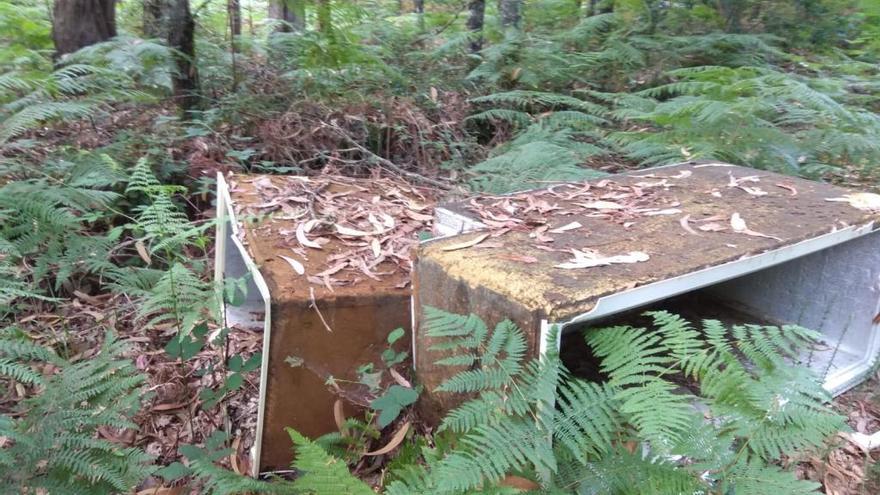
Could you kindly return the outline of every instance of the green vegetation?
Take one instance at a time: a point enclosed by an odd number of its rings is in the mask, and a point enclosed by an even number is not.
[[[213,238],[211,198],[216,171],[316,174],[325,171],[368,177],[382,172],[439,188],[497,193],[532,187],[548,180],[580,180],[631,169],[705,158],[874,189],[880,163],[880,5],[874,0],[503,0],[499,2],[115,2],[110,34],[77,47],[53,35],[65,31],[99,33],[89,24],[102,19],[83,6],[81,18],[51,15],[52,6],[32,0],[0,1],[0,489],[15,493],[126,493],[139,488],[192,482],[205,492],[368,493],[368,483],[389,493],[520,493],[505,480],[514,475],[549,493],[813,493],[815,483],[798,480],[781,459],[821,447],[843,425],[812,377],[785,360],[813,337],[800,328],[735,327],[729,340],[724,328],[707,321],[699,330],[671,315],[653,314],[656,329],[616,328],[586,335],[610,380],[595,384],[571,377],[554,355],[541,362],[524,360],[519,330],[507,322],[490,332],[478,319],[432,312],[427,325],[460,353],[443,364],[471,368],[443,385],[442,392],[480,395],[464,404],[430,434],[415,426],[384,457],[365,468],[364,454],[411,420],[418,387],[380,386],[377,370],[363,368],[363,381],[376,394],[365,418],[345,418],[344,431],[312,441],[290,432],[299,453],[295,466],[303,475],[269,485],[235,474],[235,431],[228,427],[260,361],[259,351],[237,352],[219,310],[218,294],[240,300],[241,282],[216,290],[209,281]],[[388,368],[405,363],[407,354],[388,350],[382,357]],[[381,474],[362,481],[346,477],[346,466]],[[699,382],[699,395],[680,394],[679,381]],[[149,423],[150,406],[166,413],[159,424]],[[55,13],[78,0],[54,0]]]

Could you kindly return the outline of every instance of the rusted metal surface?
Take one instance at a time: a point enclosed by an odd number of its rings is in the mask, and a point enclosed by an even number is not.
[[[538,353],[541,322],[567,322],[594,309],[604,297],[794,246],[832,232],[864,225],[869,232],[878,213],[857,208],[843,201],[828,202],[852,192],[831,185],[725,164],[683,164],[577,184],[571,184],[506,196],[476,198],[442,206],[453,214],[478,220],[483,230],[426,243],[420,249],[414,274],[417,314],[422,304],[460,313],[476,313],[493,325],[500,319],[511,317],[526,333],[532,355]],[[416,365],[420,380],[430,391],[454,371],[433,366],[439,354],[430,350],[431,340],[416,335]],[[564,267],[573,260],[572,248],[603,258],[637,253],[630,262],[580,268]],[[443,397],[428,395],[423,409],[438,415],[450,406]]]
[[[411,323],[410,253],[402,251],[417,242],[416,234],[425,224],[402,213],[408,201],[417,206],[426,200],[405,187],[388,181],[354,181],[344,178],[332,178],[315,187],[296,177],[266,176],[236,176],[229,179],[231,193],[238,220],[242,222],[247,249],[267,284],[271,298],[269,350],[263,361],[267,367],[263,426],[260,471],[289,467],[293,457],[292,445],[284,427],[291,427],[312,438],[336,430],[332,405],[340,397],[345,400],[347,414],[352,415],[368,403],[365,387],[358,384],[357,367],[369,363],[380,364],[388,333],[398,327],[407,329],[407,337],[395,343],[397,351],[408,349]],[[377,198],[398,198],[384,210],[396,220],[379,234],[344,236],[333,230],[334,222],[364,232],[373,228],[357,224],[357,218],[366,219],[366,210],[379,204]],[[306,236],[309,244],[321,239],[320,248],[304,246],[295,233],[298,224],[320,216],[327,229],[315,228]],[[320,203],[328,198],[344,208],[340,211]],[[281,256],[291,258],[301,264],[303,275]],[[381,240],[378,256],[373,253],[372,239]],[[267,200],[266,188],[282,201]],[[306,202],[300,201],[304,191]]]
[[[463,241],[457,237],[426,244],[420,251],[418,263],[441,262],[448,276],[499,294],[546,318],[557,321],[588,311],[598,298],[604,295],[757,254],[848,226],[865,224],[878,218],[876,214],[854,208],[844,202],[830,202],[825,199],[841,197],[851,191],[834,186],[741,167],[714,167],[681,165],[664,168],[649,175],[647,171],[617,176],[612,183],[639,188],[647,197],[634,199],[637,208],[676,209],[681,213],[648,215],[620,215],[609,209],[606,217],[592,217],[575,204],[588,201],[582,197],[572,201],[550,196],[542,199],[572,213],[562,216],[554,212],[546,217],[552,229],[577,221],[584,227],[552,235],[553,242],[541,243],[530,237],[536,226],[527,225],[521,230],[514,230],[497,237],[498,246],[486,249],[479,246],[449,251],[443,249]],[[646,252],[651,258],[646,262],[573,270],[554,268],[571,259],[570,248],[595,250],[607,255],[617,255],[635,251]],[[736,178],[758,175],[762,181],[757,184],[767,195],[754,196],[736,187],[727,187],[731,175]],[[751,230],[778,238],[759,237],[733,232],[729,227],[730,216],[738,212]],[[715,216],[726,231],[698,231],[700,220]],[[467,201],[446,207],[465,215],[475,216]],[[680,223],[685,214],[697,235],[686,231]],[[672,179],[682,171],[693,172],[688,178]],[[665,179],[669,186],[643,187]],[[602,188],[594,187],[596,200],[602,200]],[[534,258],[533,262],[517,261],[523,254]],[[793,187],[797,195],[775,184]],[[473,233],[462,237],[469,240],[482,234]],[[541,245],[554,251],[537,249]]]

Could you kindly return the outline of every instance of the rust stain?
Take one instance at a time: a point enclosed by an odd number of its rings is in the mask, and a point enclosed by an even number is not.
[[[410,264],[404,260],[389,260],[374,268],[383,275],[374,279],[353,269],[333,275],[341,283],[330,288],[308,282],[307,276],[326,270],[330,257],[351,251],[350,241],[333,238],[319,249],[303,248],[293,234],[298,221],[277,213],[255,222],[244,222],[243,229],[247,248],[269,287],[271,296],[271,322],[263,432],[260,471],[289,467],[294,455],[285,427],[292,427],[312,438],[337,430],[336,415],[357,416],[369,402],[370,396],[366,386],[358,384],[357,367],[371,362],[379,368],[388,333],[399,326],[407,330],[407,336],[396,342],[394,348],[398,351],[409,350],[411,319]],[[263,177],[282,188],[287,181],[301,180],[295,177],[273,176],[236,176],[231,194],[241,221],[253,205],[263,201],[251,183]],[[363,199],[387,192],[388,182],[364,181],[355,188],[330,187],[327,191],[330,195],[353,194]],[[280,255],[291,256],[302,263],[306,275],[298,275]],[[334,404],[341,398],[345,403],[342,411]],[[295,247],[308,257],[294,254]],[[415,230],[402,233],[415,236]]]

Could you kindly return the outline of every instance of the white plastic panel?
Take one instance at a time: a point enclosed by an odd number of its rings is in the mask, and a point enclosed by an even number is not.
[[[875,232],[842,244],[712,287],[711,293],[751,313],[776,322],[797,324],[824,334],[825,348],[807,357],[810,365],[825,377],[827,389],[835,394],[841,393],[858,383],[872,367],[880,349],[880,327],[873,322],[880,311],[880,232]]]
[[[247,291],[244,303],[238,306],[222,305],[228,327],[240,326],[263,329],[262,359],[260,376],[259,404],[254,447],[251,451],[252,476],[256,476],[260,458],[263,425],[269,350],[270,301],[268,288],[259,270],[242,242],[227,182],[219,172],[217,178],[217,218],[215,256],[215,283],[218,291],[222,290],[225,280],[244,277],[247,281]]]
[[[874,323],[880,311],[880,231],[874,232],[866,225],[862,228],[836,232],[823,240],[817,238],[790,251],[779,250],[612,295],[602,300],[592,312],[583,314],[561,325],[572,331],[595,323],[601,326],[608,317],[656,304],[679,294],[701,294],[723,305],[694,308],[706,318],[716,318],[715,310],[723,313],[725,307],[735,310],[750,322],[776,324],[797,324],[822,333],[822,345],[803,357],[807,364],[823,377],[826,390],[837,396],[862,381],[872,369],[880,351],[880,326]],[[821,245],[829,246],[817,251],[808,248]]]

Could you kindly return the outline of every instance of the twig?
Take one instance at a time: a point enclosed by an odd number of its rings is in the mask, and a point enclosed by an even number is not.
[[[327,331],[332,333],[332,330],[324,318],[321,312],[318,308],[313,287],[310,287],[310,291],[311,307],[313,307],[318,315],[322,323]]]
[[[344,140],[353,147],[376,162],[380,165],[400,175],[431,185],[440,189],[447,190],[453,189],[450,185],[442,181],[408,171],[387,159],[375,154],[360,144],[352,138],[342,129],[335,125],[323,123],[323,125],[332,129]]]

